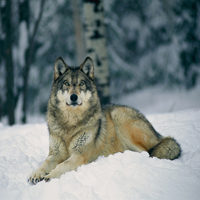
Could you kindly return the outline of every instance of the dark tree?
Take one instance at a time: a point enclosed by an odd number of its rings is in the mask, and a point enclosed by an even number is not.
[[[15,123],[15,118],[14,114],[15,108],[15,104],[14,85],[14,68],[13,61],[12,48],[12,44],[13,40],[12,35],[13,30],[12,23],[11,18],[12,20],[12,9],[11,11],[12,5],[12,0],[7,0],[5,6],[5,54],[5,58],[6,78],[6,100],[7,98],[6,107],[6,111],[8,116],[9,124],[12,125]]]
[[[25,123],[26,123],[27,119],[27,109],[28,91],[28,81],[31,64],[32,64],[35,53],[36,46],[36,42],[35,38],[37,33],[42,16],[43,13],[45,0],[41,0],[40,5],[40,9],[38,17],[35,22],[34,27],[32,34],[29,35],[28,46],[28,47],[25,53],[25,65],[23,75],[23,86],[22,90],[23,94],[23,113],[22,122]],[[26,4],[25,2],[24,10],[25,12],[29,11],[29,0],[25,0]],[[29,14],[27,13],[23,19],[27,22],[27,26],[29,29]]]
[[[178,2],[174,5],[174,10],[175,16],[182,20],[177,20],[176,25],[176,33],[182,35],[181,36],[181,38],[183,42],[182,49],[180,52],[181,67],[182,67],[185,78],[185,84],[187,88],[191,88],[195,86],[197,83],[198,77],[199,75],[197,67],[198,66],[200,65],[200,39],[198,30],[199,28],[199,20],[198,18],[200,6],[200,1],[193,0],[187,1],[188,0],[184,0],[180,1],[176,1]],[[180,30],[181,30],[181,34],[180,34]]]

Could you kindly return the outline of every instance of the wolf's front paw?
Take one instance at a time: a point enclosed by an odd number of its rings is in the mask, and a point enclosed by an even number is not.
[[[47,174],[41,171],[38,171],[38,170],[32,174],[28,180],[28,182],[35,184],[36,184],[44,179],[44,176]]]
[[[48,182],[52,179],[55,178],[60,178],[61,174],[59,173],[57,172],[59,171],[54,170],[50,172],[50,173],[45,176],[44,175],[44,179],[47,183]]]
[[[44,178],[45,182],[49,182],[52,178],[55,178],[50,174],[46,175]]]

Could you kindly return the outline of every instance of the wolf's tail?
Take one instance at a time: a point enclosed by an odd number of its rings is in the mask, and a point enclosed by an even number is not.
[[[166,137],[162,139],[156,146],[149,150],[149,153],[151,157],[157,157],[161,159],[168,159],[173,160],[177,158],[181,155],[181,150],[180,146],[176,141],[174,138],[168,137]]]

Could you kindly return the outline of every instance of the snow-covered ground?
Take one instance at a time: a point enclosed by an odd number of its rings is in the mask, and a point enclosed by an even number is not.
[[[178,159],[173,161],[150,158],[146,152],[139,153],[128,151],[111,155],[107,158],[101,157],[96,161],[90,164],[81,166],[75,171],[68,172],[59,179],[54,179],[47,183],[43,181],[36,185],[32,185],[27,182],[29,176],[44,160],[48,153],[48,131],[45,123],[38,124],[18,125],[10,127],[0,123],[0,199],[4,200],[11,199],[19,200],[40,199],[94,200],[97,199],[113,200],[152,199],[186,200],[191,199],[196,200],[200,200],[200,106],[197,101],[200,96],[199,89],[196,92],[184,94],[184,92],[180,93],[171,93],[167,96],[162,97],[162,91],[160,91],[160,97],[155,98],[157,102],[151,101],[153,92],[147,92],[140,93],[144,98],[139,100],[139,105],[143,108],[142,112],[149,113],[148,109],[144,109],[152,106],[153,113],[160,112],[158,107],[162,108],[162,105],[169,103],[165,112],[172,112],[170,113],[148,114],[147,117],[158,132],[165,136],[172,136],[179,142],[182,148],[182,156]],[[137,100],[139,93],[132,97],[133,102],[130,97],[122,99],[120,103],[125,104],[132,102],[131,106],[142,109],[133,103]],[[187,110],[176,111],[181,104],[181,102],[191,106],[186,106]],[[146,99],[143,106],[142,101]]]
[[[161,86],[152,87],[141,90],[132,94],[131,94],[124,96],[124,95],[118,99],[112,99],[113,104],[114,103],[126,105],[134,107],[139,110],[144,114],[166,113],[183,110],[187,109],[196,108],[200,107],[200,83],[197,87],[191,90],[186,91],[185,89],[181,88],[175,88],[170,90],[165,88]]]

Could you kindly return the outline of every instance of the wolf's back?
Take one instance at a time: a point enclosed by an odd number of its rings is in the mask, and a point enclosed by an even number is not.
[[[168,137],[166,137],[162,139],[156,146],[149,150],[149,153],[151,157],[157,157],[161,159],[168,159],[173,160],[177,158],[181,155],[181,150],[180,146],[176,141],[174,138]]]

